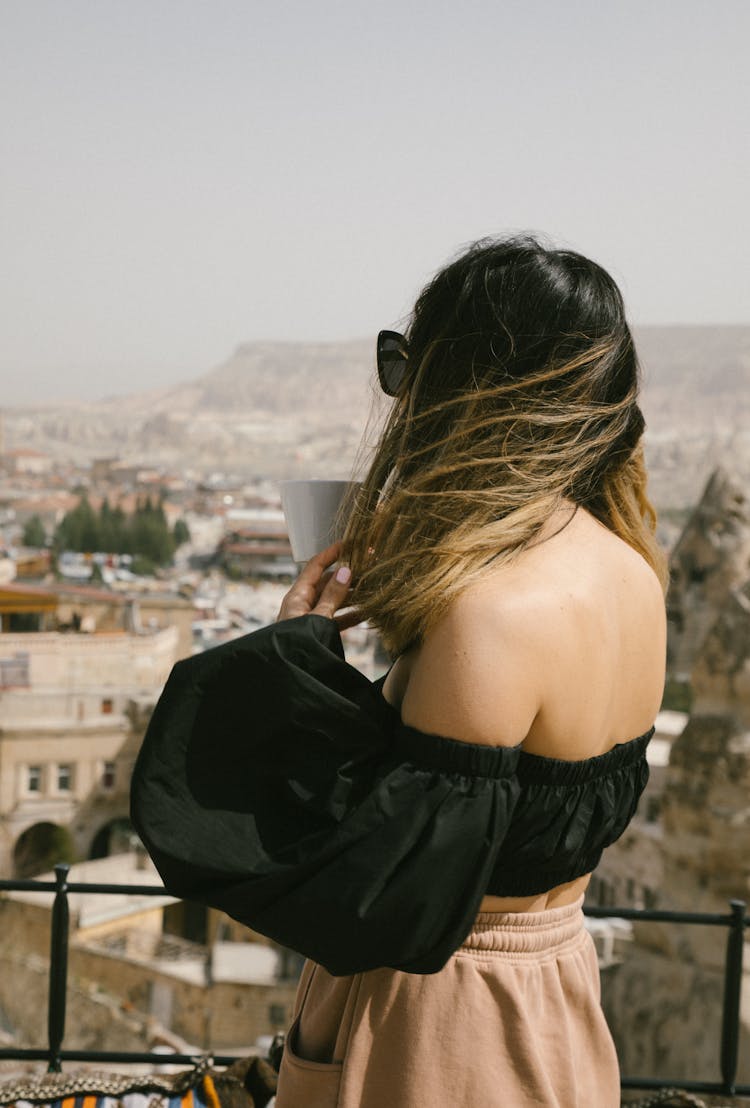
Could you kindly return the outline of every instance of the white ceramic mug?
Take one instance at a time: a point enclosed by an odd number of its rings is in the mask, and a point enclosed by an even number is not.
[[[305,562],[322,550],[341,538],[341,524],[336,528],[337,516],[342,502],[351,488],[357,487],[360,483],[343,480],[310,480],[289,480],[280,482],[281,503],[287,523],[293,558],[298,563]]]

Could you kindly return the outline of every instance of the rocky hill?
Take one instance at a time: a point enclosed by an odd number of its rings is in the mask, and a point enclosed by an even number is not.
[[[711,476],[671,554],[671,582],[668,598],[669,632],[668,665],[673,678],[688,679],[719,610],[733,590],[750,579],[750,497],[734,476],[720,467]]]
[[[5,409],[6,446],[29,446],[78,461],[111,454],[181,469],[210,467],[272,476],[347,475],[375,400],[375,420],[383,406],[374,387],[374,342],[370,340],[323,343],[262,342],[242,344],[225,363],[178,387],[118,397],[45,407]],[[644,372],[644,405],[653,494],[660,507],[682,508],[694,502],[709,472],[728,455],[743,480],[750,479],[750,327],[672,327],[641,327],[636,334]]]

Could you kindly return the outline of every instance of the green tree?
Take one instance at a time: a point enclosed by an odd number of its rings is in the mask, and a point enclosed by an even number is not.
[[[108,498],[104,497],[99,512],[99,526],[100,550],[109,553],[113,553],[117,552],[117,537],[115,531],[114,514],[110,506]]]
[[[57,549],[65,549],[81,552],[92,552],[100,549],[100,530],[98,517],[89,503],[88,498],[84,494],[75,507],[64,516],[55,533],[55,545]]]
[[[175,521],[172,533],[175,547],[178,547],[185,543],[190,541],[191,537],[187,523],[181,517]]]
[[[150,559],[140,554],[136,554],[133,558],[131,569],[133,573],[139,576],[148,576],[152,575],[157,567],[155,563]]]
[[[40,516],[36,514],[26,521],[23,531],[22,541],[24,546],[37,548],[44,547],[46,543],[46,532]]]
[[[174,533],[170,531],[162,502],[154,502],[150,496],[139,499],[134,512],[128,517],[119,505],[113,508],[105,497],[99,512],[95,512],[84,494],[74,509],[67,513],[55,532],[54,546],[56,551],[67,550],[83,552],[99,552],[140,555],[146,564],[156,566],[165,565],[172,560],[177,543]],[[188,537],[187,527],[183,524]]]
[[[111,517],[111,521],[113,536],[113,552],[120,553],[133,553],[131,539],[129,531],[128,521],[123,509],[118,505],[112,510]]]
[[[174,541],[163,515],[148,499],[137,508],[131,523],[133,553],[141,554],[158,565],[166,564],[172,559],[175,547]]]
[[[90,504],[87,497],[83,497],[79,504],[81,527],[81,534],[82,550],[90,552],[101,550],[101,541],[99,519]]]

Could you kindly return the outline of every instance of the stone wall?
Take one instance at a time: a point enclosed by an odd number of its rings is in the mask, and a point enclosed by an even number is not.
[[[146,1016],[156,1016],[178,1035],[202,1049],[219,1048],[246,1052],[259,1036],[286,1029],[289,1024],[297,982],[266,984],[223,982],[206,985],[181,978],[179,963],[171,973],[136,960],[74,945],[70,955],[70,974],[81,984],[95,983],[108,994],[121,1000],[129,1009]]]
[[[144,1049],[155,1026],[161,1024],[199,1049],[248,1051],[258,1037],[289,1027],[297,981],[283,980],[270,984],[239,981],[208,982],[204,966],[177,962],[171,967],[123,954],[93,949],[75,931],[70,944],[68,973],[70,1008],[65,1047],[128,1049]],[[47,988],[50,908],[12,900],[0,901],[0,1007],[23,1045],[45,1045],[46,1039]]]
[[[71,979],[68,986],[67,999],[65,1049],[146,1051],[158,1029],[154,1021],[145,1015],[123,1008],[121,1001],[108,993],[95,983]],[[47,1007],[49,966],[46,958],[11,950],[4,944],[0,949],[0,1009],[4,1026],[12,1029],[15,1045],[42,1048],[47,1046]]]
[[[602,971],[602,1004],[616,1044],[622,1075],[632,1078],[655,1076],[677,1082],[684,1080],[719,1080],[723,973],[706,969],[692,961],[664,955],[635,943],[626,962]],[[750,1083],[750,1034],[746,1021],[741,1032],[738,1082]],[[715,928],[694,928],[703,931],[711,931],[718,959],[726,939],[726,931]],[[660,924],[666,933],[672,925]]]

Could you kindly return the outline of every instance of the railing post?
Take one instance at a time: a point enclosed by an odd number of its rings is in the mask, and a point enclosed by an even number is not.
[[[727,939],[721,1045],[721,1072],[724,1085],[723,1093],[734,1097],[738,1057],[740,1010],[740,1004],[743,969],[744,935],[746,903],[739,900],[730,900],[732,918]]]
[[[49,1051],[48,1072],[61,1072],[60,1051],[65,1029],[68,952],[69,926],[69,911],[67,881],[70,866],[64,864],[59,864],[54,867],[57,887],[52,911],[50,951],[48,1015],[48,1047]]]

